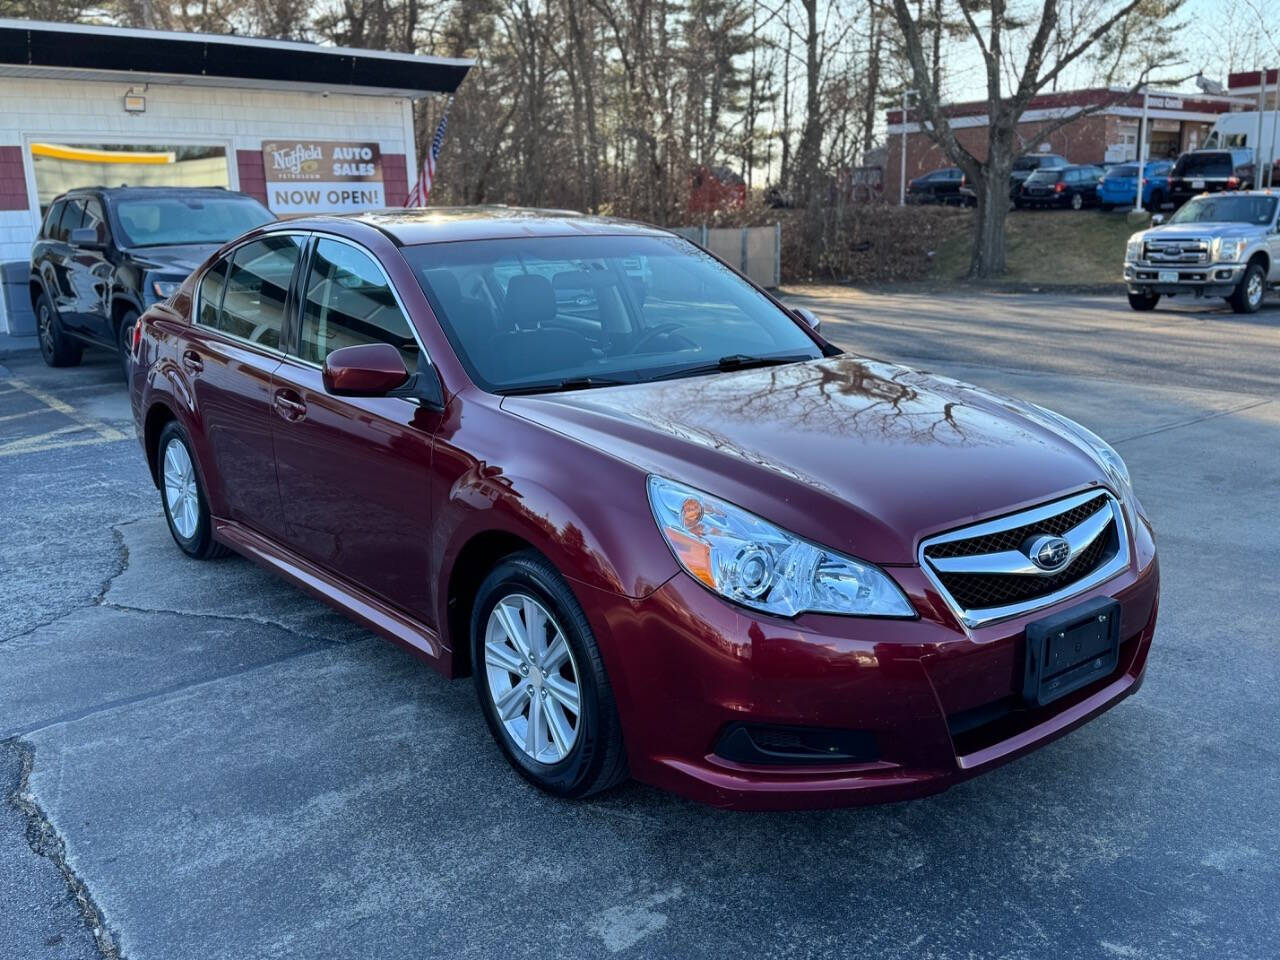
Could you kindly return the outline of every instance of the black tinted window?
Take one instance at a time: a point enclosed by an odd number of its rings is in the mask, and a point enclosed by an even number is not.
[[[1230,176],[1233,170],[1231,155],[1225,152],[1188,153],[1178,160],[1175,169],[1175,175],[1182,176],[1198,175],[1203,176],[1223,177]]]
[[[64,241],[69,241],[71,231],[77,229],[83,224],[84,216],[84,202],[80,199],[72,199],[67,201],[58,227],[57,239]]]
[[[235,251],[223,298],[222,309],[218,317],[217,328],[232,335],[273,348],[278,348],[288,288],[300,254],[300,240],[292,236],[271,236],[242,246]]]
[[[418,347],[409,325],[379,267],[369,255],[346,243],[321,238],[316,244],[305,288],[299,355],[304,360],[322,364],[329,353],[342,347],[372,343],[388,343],[399,349],[408,370],[416,370],[418,362]]]
[[[65,201],[59,201],[50,206],[41,229],[41,237],[55,240],[58,236],[60,219],[65,208]]]
[[[227,259],[223,258],[210,267],[202,279],[199,292],[199,307],[198,322],[206,326],[219,328],[218,313],[221,306],[228,264]]]

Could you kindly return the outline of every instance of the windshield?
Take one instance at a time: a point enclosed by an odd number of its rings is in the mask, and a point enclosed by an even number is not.
[[[121,199],[115,205],[117,218],[123,234],[124,246],[133,247],[196,244],[220,245],[275,218],[265,206],[250,197],[230,195],[224,196],[164,196]]]
[[[790,361],[822,357],[822,349],[794,319],[709,254],[681,238],[653,236],[578,236],[483,240],[413,246],[402,249],[465,368],[477,384],[490,392],[529,391],[586,387],[708,372],[724,360],[729,367],[761,360]]]
[[[1169,219],[1170,224],[1187,223],[1219,222],[1242,223],[1263,226],[1269,225],[1276,215],[1277,197],[1263,196],[1217,194],[1192,198]]]

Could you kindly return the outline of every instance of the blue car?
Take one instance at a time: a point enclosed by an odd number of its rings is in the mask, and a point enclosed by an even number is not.
[[[1110,168],[1097,187],[1100,209],[1109,210],[1117,206],[1134,207],[1137,190],[1138,163],[1125,163]],[[1147,162],[1144,175],[1143,206],[1154,211],[1160,209],[1168,197],[1167,178],[1172,168],[1172,162],[1165,160]]]

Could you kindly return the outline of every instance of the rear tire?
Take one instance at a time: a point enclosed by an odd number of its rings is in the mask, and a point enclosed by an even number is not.
[[[473,672],[478,696],[489,730],[517,772],[537,787],[556,796],[576,799],[603,791],[627,778],[628,772],[618,712],[600,654],[584,612],[561,575],[541,554],[531,550],[511,555],[498,563],[481,584],[473,607],[470,630]],[[570,702],[578,704],[574,717]]]
[[[37,298],[35,306],[37,333],[41,354],[45,363],[51,367],[63,367],[77,365],[81,360],[83,348],[79,341],[74,340],[64,332],[57,312],[45,294],[41,293]]]
[[[1082,194],[1078,193],[1074,193],[1071,197],[1069,203],[1072,210],[1077,211],[1081,210],[1084,205],[1084,199]]]
[[[1154,309],[1158,303],[1160,298],[1160,294],[1139,294],[1129,293],[1128,298],[1131,308],[1136,311],[1150,311]]]
[[[1255,314],[1261,307],[1265,297],[1266,279],[1262,265],[1255,261],[1248,265],[1237,288],[1228,299],[1234,311],[1241,314]]]
[[[214,539],[210,512],[192,448],[186,433],[177,421],[170,421],[164,427],[159,437],[156,467],[164,512],[172,536],[181,550],[190,557],[201,560],[213,559],[227,555],[230,551]]]

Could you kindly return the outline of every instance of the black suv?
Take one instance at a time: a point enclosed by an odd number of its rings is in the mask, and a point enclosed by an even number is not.
[[[139,187],[97,187],[72,190],[56,198],[48,209],[31,253],[30,289],[42,357],[52,367],[78,364],[85,343],[118,350],[127,377],[130,333],[137,316],[154,302],[167,299],[193,269],[225,242],[275,217],[256,198],[217,188]]]
[[[1064,156],[1048,153],[1035,153],[1021,155],[1015,160],[1011,170],[1009,186],[1009,198],[1016,204],[1022,185],[1031,174],[1037,170],[1049,168],[1064,168],[1070,164]],[[971,205],[976,204],[976,192],[962,181],[959,193],[963,201]]]
[[[1168,196],[1176,206],[1180,206],[1193,196],[1227,190],[1246,190],[1254,188],[1254,153],[1251,149],[1230,148],[1215,150],[1199,150],[1181,154],[1168,177]]]
[[[1066,167],[1042,168],[1031,173],[1023,183],[1015,203],[1019,207],[1068,207],[1077,210],[1098,204],[1098,186],[1103,176],[1103,168],[1093,165],[1072,165]]]

